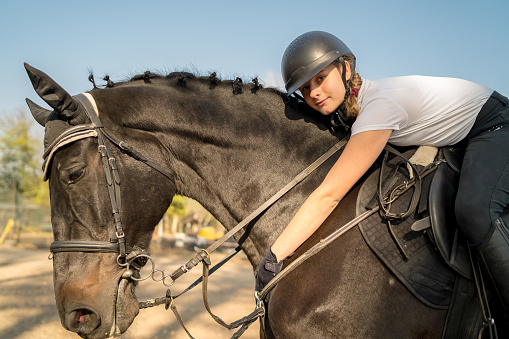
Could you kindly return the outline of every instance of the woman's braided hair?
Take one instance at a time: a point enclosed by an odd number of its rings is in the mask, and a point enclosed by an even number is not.
[[[348,83],[350,90],[350,95],[346,98],[345,103],[346,112],[344,112],[347,118],[356,118],[359,114],[359,108],[357,95],[352,95],[352,89],[356,89],[359,90],[362,84],[362,79],[355,69],[356,63],[355,55],[354,57],[352,54],[345,54],[343,57],[346,63],[348,62],[353,73]],[[334,62],[339,68],[340,64],[339,59]]]

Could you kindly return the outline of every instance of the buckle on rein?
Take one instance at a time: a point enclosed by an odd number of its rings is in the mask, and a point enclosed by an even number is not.
[[[209,271],[211,275],[215,270],[216,266],[220,267],[221,263],[209,270],[211,264],[210,255],[207,250],[195,247],[197,255],[174,271],[172,274],[165,274],[164,270],[155,268],[155,263],[152,257],[145,253],[131,253],[126,263],[121,265],[127,269],[122,275],[122,279],[132,279],[136,281],[142,281],[151,278],[156,282],[160,281],[168,288],[164,297],[160,298],[150,299],[143,302],[139,302],[139,308],[142,309],[156,306],[164,304],[166,310],[171,309],[181,326],[191,339],[193,338],[185,326],[175,304],[175,299],[189,291],[201,282],[205,285],[203,298],[208,312],[218,324],[230,330],[240,327],[233,335],[232,338],[239,338],[249,327],[253,323],[259,318],[263,321],[265,314],[265,304],[259,293],[255,292],[256,307],[254,311],[248,315],[230,324],[226,323],[212,313],[208,305],[208,298],[206,292],[206,285],[208,281]],[[170,288],[174,283],[177,278],[190,271],[193,267],[197,266],[201,261],[203,264],[203,275],[183,291],[176,295],[172,295]],[[137,271],[137,267],[133,263],[140,258],[144,258],[144,260],[151,262],[151,270],[146,276],[137,278],[131,268],[132,265]],[[155,276],[158,272],[161,276]],[[167,282],[168,277],[171,281]]]
[[[122,263],[118,260],[122,257],[120,255],[117,259],[117,264],[120,266],[125,267],[125,271],[122,275],[122,279],[131,279],[135,281],[143,281],[152,278],[153,281],[158,282],[162,282],[166,287],[170,287],[174,284],[176,279],[189,271],[201,262],[209,266],[211,265],[210,254],[204,249],[199,249],[195,247],[195,251],[199,253],[185,264],[181,266],[171,274],[166,274],[164,270],[156,268],[154,259],[147,253],[143,253],[143,251],[133,251],[125,258],[126,262]],[[151,263],[151,268],[149,273],[142,277],[136,277],[131,267],[133,267],[135,271],[140,271],[141,269],[149,260]],[[144,308],[161,304],[160,302],[153,305],[146,305],[154,298],[146,302],[140,303],[140,308]],[[140,260],[141,258],[144,262],[140,264],[136,263],[136,260]],[[165,281],[169,278],[169,282]],[[168,296],[164,298],[163,299],[168,298]]]

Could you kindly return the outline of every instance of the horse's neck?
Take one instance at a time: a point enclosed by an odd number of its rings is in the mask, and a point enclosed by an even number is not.
[[[204,99],[192,97],[186,106],[168,100],[162,109],[160,100],[157,108],[151,109],[131,122],[132,126],[147,126],[147,116],[158,114],[157,122],[152,120],[144,131],[137,129],[134,134],[146,134],[148,139],[157,139],[157,145],[151,155],[157,162],[162,163],[177,176],[177,193],[197,200],[229,230],[257,208],[330,147],[337,139],[326,131],[321,131],[313,124],[300,119],[292,121],[285,117],[285,106],[280,97],[271,92],[266,98],[259,94],[260,100],[247,102],[243,97],[232,96],[230,91],[230,104],[224,102],[214,103],[208,98]],[[242,237],[243,248],[253,262],[257,260],[288,222],[305,197],[306,193],[299,195],[299,199],[288,199],[277,204],[256,221],[256,225],[248,226],[249,239]],[[246,92],[245,96],[254,95]]]

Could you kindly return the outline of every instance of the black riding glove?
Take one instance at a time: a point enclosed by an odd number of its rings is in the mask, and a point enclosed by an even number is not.
[[[281,271],[283,265],[286,260],[286,258],[278,262],[276,256],[269,247],[267,255],[261,259],[254,273],[255,279],[255,290],[259,292]],[[266,299],[268,300],[268,294]]]

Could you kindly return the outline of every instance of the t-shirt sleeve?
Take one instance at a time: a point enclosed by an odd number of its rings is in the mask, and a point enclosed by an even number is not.
[[[408,121],[408,113],[398,104],[386,97],[379,98],[376,98],[365,104],[356,120],[352,126],[352,131],[351,136],[362,132],[374,130],[399,130],[405,127]]]

